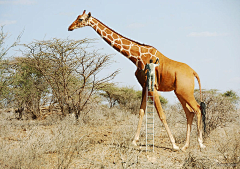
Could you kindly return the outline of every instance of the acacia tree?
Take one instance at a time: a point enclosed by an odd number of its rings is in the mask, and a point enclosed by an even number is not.
[[[97,76],[101,70],[107,66],[110,62],[111,57],[108,55],[99,54],[98,51],[89,51],[88,44],[94,41],[89,39],[77,40],[71,40],[51,39],[53,40],[39,41],[35,41],[29,44],[25,44],[26,50],[22,51],[24,55],[32,61],[28,63],[35,68],[42,74],[45,81],[49,86],[53,97],[55,98],[61,109],[62,114],[71,113],[75,113],[77,120],[81,112],[88,112],[93,104],[91,106],[91,100],[93,100],[96,93],[108,83],[111,80],[115,77],[118,71],[116,71],[105,77],[101,78]]]
[[[19,116],[21,120],[21,116],[22,112],[26,107],[25,111],[34,113],[33,116],[35,119],[39,114],[39,104],[42,92],[44,87],[43,83],[40,84],[41,78],[39,73],[27,64],[25,58],[16,58],[10,59],[8,55],[8,51],[19,44],[22,32],[13,43],[9,45],[5,45],[6,41],[9,37],[8,33],[3,33],[3,27],[1,27],[0,36],[0,107],[11,107],[18,108]]]
[[[102,96],[108,101],[110,108],[111,108],[117,105],[121,108],[125,108],[130,110],[131,112],[135,114],[138,113],[138,109],[139,109],[142,97],[142,91],[136,90],[132,87],[119,87],[113,84],[109,84],[109,86],[105,88],[102,89],[102,91],[101,96]],[[169,101],[165,98],[161,96],[159,96],[162,106],[165,106],[168,102]]]
[[[48,86],[45,82],[42,75],[38,70],[31,66],[31,62],[32,61],[27,58],[21,57],[16,57],[9,61],[8,65],[9,73],[8,84],[7,88],[8,94],[4,96],[8,101],[9,102],[9,106],[18,108],[19,115],[19,119],[21,119],[21,114],[24,109],[26,113],[32,113],[32,116],[34,119],[40,116],[41,116],[40,111],[40,102],[43,98],[48,92]]]
[[[3,31],[3,27],[2,25],[0,32],[0,97],[2,100],[1,96],[4,96],[6,92],[6,90],[8,78],[7,74],[9,73],[8,70],[8,62],[4,58],[7,54],[9,50],[17,45],[18,45],[19,42],[22,34],[20,34],[17,38],[11,45],[7,46],[5,45],[7,38],[8,40],[9,35]]]
[[[118,104],[118,98],[120,94],[121,96],[121,94],[118,87],[117,86],[113,84],[109,84],[107,87],[103,88],[101,93],[99,94],[102,96],[106,99],[109,104],[110,109],[111,108]]]

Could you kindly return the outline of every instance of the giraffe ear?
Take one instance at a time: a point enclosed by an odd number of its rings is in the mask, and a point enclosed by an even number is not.
[[[88,18],[91,17],[91,12],[88,13]]]

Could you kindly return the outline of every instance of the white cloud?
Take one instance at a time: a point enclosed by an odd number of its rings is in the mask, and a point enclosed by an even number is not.
[[[204,32],[192,32],[186,36],[191,37],[212,37],[223,36],[227,36],[228,34],[227,33],[223,33],[211,32],[206,31]]]
[[[0,5],[10,4],[11,5],[29,5],[36,4],[36,1],[34,0],[0,0]]]
[[[1,22],[0,21],[0,26],[8,25],[17,23],[17,21],[15,20],[6,20]]]

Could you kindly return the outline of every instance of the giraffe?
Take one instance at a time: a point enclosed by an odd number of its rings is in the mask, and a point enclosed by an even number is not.
[[[140,108],[139,113],[139,119],[136,133],[134,138],[132,144],[136,145],[139,140],[140,131],[146,107],[146,79],[147,81],[145,66],[151,58],[155,62],[158,58],[161,65],[155,68],[155,78],[154,91],[147,93],[154,97],[154,104],[157,111],[158,115],[164,126],[167,132],[169,137],[172,144],[172,150],[181,150],[176,144],[173,136],[167,124],[165,115],[161,106],[159,98],[158,91],[174,91],[182,106],[185,112],[187,120],[187,128],[186,141],[185,145],[181,149],[183,152],[189,147],[190,143],[190,135],[191,127],[194,115],[196,114],[197,118],[198,132],[198,140],[200,148],[205,148],[202,136],[203,132],[202,130],[202,126],[205,122],[202,123],[202,119],[205,119],[204,113],[201,112],[201,107],[196,101],[193,94],[194,92],[194,77],[196,77],[199,85],[201,102],[202,101],[201,86],[200,79],[198,75],[191,67],[184,63],[178,62],[170,59],[165,56],[155,48],[149,45],[142,44],[138,42],[129,39],[121,35],[110,28],[97,19],[92,16],[90,12],[87,14],[85,10],[84,10],[83,14],[78,16],[76,20],[69,26],[68,31],[72,31],[75,29],[83,27],[88,26],[92,27],[107,43],[130,60],[136,65],[137,69],[135,75],[138,81],[142,87],[142,99]]]

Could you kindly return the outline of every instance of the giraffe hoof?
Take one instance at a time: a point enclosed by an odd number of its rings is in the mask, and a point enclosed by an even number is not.
[[[206,147],[204,144],[200,144],[200,148],[203,149],[207,148]]]
[[[173,151],[179,151],[180,149],[177,145],[173,145]]]
[[[186,150],[188,147],[189,146],[185,146],[181,148],[181,151],[186,152]]]
[[[133,140],[132,143],[132,145],[137,146],[136,140]]]

